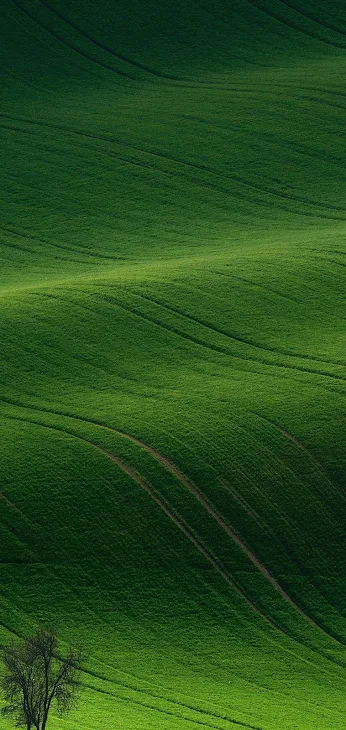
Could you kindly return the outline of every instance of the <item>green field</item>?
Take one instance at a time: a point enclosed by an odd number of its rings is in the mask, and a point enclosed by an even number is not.
[[[345,307],[346,155],[346,1],[340,0],[86,0],[0,0],[1,131],[0,296],[0,498],[0,643],[32,632],[40,622],[57,627],[64,643],[76,637],[88,650],[82,703],[66,720],[51,717],[51,730],[326,730],[346,729],[345,423],[346,387]]]

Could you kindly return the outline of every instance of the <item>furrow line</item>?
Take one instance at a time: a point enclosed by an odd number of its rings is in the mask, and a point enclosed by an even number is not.
[[[296,31],[297,32],[319,41],[326,45],[339,48],[341,49],[345,49],[345,45],[339,42],[335,41],[331,41],[326,39],[319,35],[313,33],[302,27],[297,23],[284,17],[279,13],[270,10],[257,1],[253,0],[246,0],[248,4],[255,8],[261,12],[287,27]]]
[[[78,25],[69,19],[57,9],[52,7],[46,0],[38,0],[42,6],[46,7],[52,14],[58,17],[80,34],[96,46],[106,52],[125,63],[159,78],[177,81],[182,81],[177,77],[164,74],[140,62],[134,61],[115,51],[109,46],[102,43],[85,31],[81,29]],[[137,77],[127,76],[137,81]]]
[[[328,475],[320,463],[316,458],[303,443],[286,429],[279,424],[259,414],[260,413],[253,412],[253,416],[254,415],[274,428],[282,434],[304,452],[314,463],[320,472],[328,482],[333,489],[336,489],[335,485],[331,481]]]
[[[147,708],[168,716],[172,716],[189,722],[196,725],[212,728],[215,730],[225,730],[219,726],[221,725],[216,725],[203,720],[193,719],[181,714],[165,709],[134,699],[129,698],[126,696],[122,696],[117,693],[106,690],[102,688],[98,688],[90,684],[83,682],[83,686],[84,686],[94,691],[114,697],[127,703],[134,704]],[[249,730],[263,730],[265,729],[258,726],[254,726],[246,723],[229,718],[218,717],[219,720],[224,720],[235,726],[246,728]],[[184,705],[182,706],[195,712],[204,712],[202,713],[213,717],[213,713],[206,712]],[[163,698],[167,703],[171,700],[166,700]]]
[[[144,295],[137,290],[133,289],[133,292],[142,299],[150,301],[167,310],[179,315],[208,329],[224,336],[228,338],[266,352],[301,359],[306,359],[312,362],[328,364],[339,366],[344,364],[329,360],[325,360],[322,358],[316,358],[307,354],[293,353],[278,348],[274,348],[257,344],[252,339],[241,337],[235,333],[231,333],[221,328],[211,324],[193,315],[188,314],[178,307],[174,307],[148,294]],[[233,278],[238,278],[248,282],[248,280],[236,276]],[[222,273],[217,271],[216,273]]]
[[[295,11],[296,13],[301,15],[306,18],[321,26],[339,34],[339,35],[346,36],[345,32],[333,24],[334,25],[330,24],[323,20],[313,13],[309,13],[305,11],[300,7],[299,7],[294,3],[290,2],[287,0],[280,0],[281,3]]]
[[[0,229],[6,233],[11,233],[12,235],[34,241],[42,244],[47,245],[60,250],[61,251],[73,254],[79,254],[87,256],[94,258],[100,258],[108,260],[117,261],[122,259],[119,257],[102,254],[103,253],[98,254],[92,253],[87,249],[64,246],[44,239],[42,239],[37,236],[22,232],[16,230],[7,226],[1,225]]]
[[[335,206],[322,202],[312,201],[302,196],[294,196],[276,191],[245,179],[238,175],[232,175],[224,173],[220,173],[205,165],[198,165],[194,163],[182,160],[161,152],[154,151],[130,144],[122,140],[106,137],[71,129],[60,125],[51,124],[36,120],[27,120],[19,117],[15,118],[3,113],[1,116],[31,124],[60,129],[65,132],[103,141],[109,144],[117,144],[139,152],[189,168],[212,175],[222,180],[229,180],[233,183],[249,188],[263,194],[271,195],[284,201],[301,203],[313,207],[318,210],[335,211],[335,213],[346,213],[346,209],[341,206]],[[192,178],[191,181],[245,201],[268,208],[270,204],[263,200],[254,199],[234,190],[227,190],[219,185],[201,180]],[[323,219],[344,221],[346,217],[338,215],[328,215],[322,212],[294,211],[288,207],[275,203],[278,209],[291,213],[297,213],[306,217],[317,217]],[[179,174],[165,171],[169,174],[179,176]],[[131,163],[133,160],[123,160]]]
[[[125,72],[119,71],[112,66],[104,63],[93,58],[83,51],[82,51],[69,42],[58,33],[45,24],[40,21],[29,11],[18,2],[18,0],[12,0],[13,4],[22,12],[41,28],[65,46],[87,60],[102,68],[112,72],[115,74],[133,81],[138,81],[138,79]],[[121,86],[120,82],[116,82]]]

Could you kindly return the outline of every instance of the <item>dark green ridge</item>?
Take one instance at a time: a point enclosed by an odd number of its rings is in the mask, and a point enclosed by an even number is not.
[[[220,0],[169,3],[163,0],[0,0],[1,135],[0,294],[0,644],[34,630],[40,622],[57,626],[64,643],[76,637],[90,654],[83,679],[86,688],[80,707],[64,722],[52,715],[51,730],[197,730],[201,727],[222,730],[346,730],[345,449],[346,359],[345,335],[346,1]]]

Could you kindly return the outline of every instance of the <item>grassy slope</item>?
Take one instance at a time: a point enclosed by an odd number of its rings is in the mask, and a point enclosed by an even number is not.
[[[257,1],[251,2],[176,3],[67,0],[10,0],[1,6],[2,131],[1,300],[1,640],[29,631],[40,619],[57,624],[65,640],[76,633],[90,649],[86,695],[79,711],[66,722],[52,720],[52,728],[212,728],[250,727],[265,730],[326,730],[345,727],[345,494],[343,481],[345,380],[344,309],[345,151],[344,147],[345,3]]]

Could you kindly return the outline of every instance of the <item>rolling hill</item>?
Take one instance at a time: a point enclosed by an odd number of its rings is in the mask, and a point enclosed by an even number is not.
[[[76,637],[88,650],[83,701],[66,721],[52,716],[51,727],[75,730],[197,730],[201,727],[217,730],[337,730],[346,729],[345,432],[346,360],[345,337],[345,233],[346,3],[342,0],[218,0],[169,3],[165,0],[2,0],[0,7],[1,110],[0,322],[1,342],[0,425],[1,538],[0,643],[30,633],[40,623],[56,626],[64,642]]]

